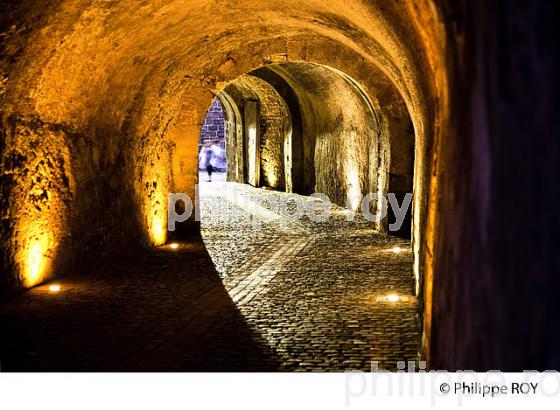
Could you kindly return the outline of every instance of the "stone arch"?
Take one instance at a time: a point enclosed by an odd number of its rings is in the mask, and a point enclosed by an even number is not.
[[[357,64],[352,71],[366,81],[366,87],[349,75],[337,69],[321,64],[298,60],[278,63],[268,63],[228,83],[218,95],[228,96],[233,102],[238,112],[238,124],[242,123],[243,98],[258,101],[263,98],[258,95],[263,95],[263,84],[269,84],[289,102],[288,107],[289,113],[284,112],[284,116],[294,117],[296,121],[290,121],[291,128],[296,130],[295,135],[302,134],[303,128],[312,134],[318,131],[311,129],[319,125],[332,126],[332,120],[309,120],[318,112],[329,112],[333,106],[347,103],[338,96],[326,96],[309,98],[310,90],[322,90],[334,79],[340,78],[342,88],[349,86],[349,90],[354,90],[359,105],[363,103],[365,108],[364,112],[371,111],[369,120],[355,121],[357,126],[362,128],[371,123],[377,124],[366,139],[368,148],[361,150],[366,152],[367,160],[363,158],[357,162],[367,163],[366,169],[355,172],[356,176],[360,175],[365,180],[356,183],[359,193],[375,192],[386,198],[388,192],[396,192],[400,203],[404,199],[398,194],[412,193],[413,161],[414,139],[410,116],[405,103],[398,91],[386,77],[364,76],[363,72],[369,72],[370,67],[365,64]],[[246,169],[238,166],[245,161],[242,134],[242,126],[238,126],[239,135],[234,145],[230,146],[229,151],[236,164],[231,166],[243,170],[244,177],[240,178],[241,170],[235,178],[230,176],[230,180],[245,182]],[[334,196],[337,203],[345,205],[347,191],[340,189],[329,190],[345,178],[340,175],[318,190]],[[315,172],[306,174],[307,181],[300,181],[298,192],[310,194],[315,191]],[[314,140],[307,144],[307,161],[303,160],[303,142],[301,142],[301,168],[313,169]],[[388,232],[388,218],[377,224],[378,231]],[[410,219],[406,219],[405,231],[410,230]],[[281,163],[281,154],[274,160],[277,164]],[[304,117],[307,117],[307,124],[302,126]],[[265,80],[259,83],[255,77]],[[303,84],[304,77],[309,84]],[[254,84],[261,84],[261,90]],[[352,61],[351,56],[344,56]],[[294,149],[294,157],[298,153]]]
[[[304,62],[327,66],[345,75],[362,86],[365,94],[369,96],[375,112],[381,113],[385,105],[399,106],[403,115],[409,116],[415,124],[415,140],[423,141],[424,119],[422,113],[411,114],[410,109],[414,107],[409,97],[408,105],[395,83],[390,79],[374,64],[362,54],[354,50],[347,48],[333,40],[316,36],[297,36],[288,40],[284,39],[277,39],[266,43],[266,49],[259,54],[263,46],[262,44],[250,44],[246,46],[254,52],[248,53],[240,49],[231,50],[223,63],[216,63],[220,77],[212,81],[213,93],[219,93],[219,90],[247,73],[263,71],[272,66],[279,64]],[[192,119],[192,124],[188,127],[193,130],[193,139],[206,107],[211,103],[211,93],[204,97],[203,102],[199,104],[192,98],[188,98],[186,103],[191,111],[197,113],[198,117]],[[421,158],[415,158],[415,162],[422,162],[426,144],[420,143],[416,154]],[[178,147],[185,142],[186,135],[182,134],[180,139],[171,138]],[[387,193],[388,184],[380,180],[379,187],[386,186],[379,194]],[[389,147],[391,142],[386,138],[382,146]],[[414,93],[406,90],[404,94],[409,96]],[[206,94],[201,86],[199,95]],[[230,60],[235,58],[235,65],[229,64]],[[193,110],[198,104],[202,107]],[[191,183],[196,178],[190,177]],[[422,191],[424,187],[415,189]],[[387,116],[386,122],[391,121]],[[288,47],[292,48],[287,52]]]
[[[249,75],[244,75],[226,86],[220,93],[226,95],[235,102],[236,109],[241,113],[246,111],[246,102],[257,102],[259,114],[259,157],[258,166],[261,177],[258,185],[265,186],[275,189],[284,190],[286,185],[283,147],[285,139],[289,136],[291,129],[290,116],[286,104],[274,87],[259,78]],[[238,147],[239,141],[231,140],[228,151],[233,154],[231,167],[238,168],[240,163],[247,162],[247,141],[241,141],[241,151]],[[248,181],[247,167],[245,166],[243,177],[231,179],[231,181],[244,182]]]
[[[240,110],[234,99],[226,92],[222,90],[217,97],[220,101],[224,109],[225,134],[226,144],[226,158],[237,158],[238,162],[228,163],[227,170],[227,180],[234,181],[245,182],[244,162],[243,149],[244,151],[243,132],[243,122]]]

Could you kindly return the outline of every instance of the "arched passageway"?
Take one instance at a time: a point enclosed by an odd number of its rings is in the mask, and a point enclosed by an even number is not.
[[[202,368],[192,361],[204,348],[177,331],[174,337],[164,337],[187,322],[207,336],[220,331],[220,313],[232,318],[236,331],[219,333],[253,341],[268,358],[270,344],[250,331],[200,242],[198,222],[192,218],[169,230],[169,193],[182,193],[197,200],[199,134],[208,108],[217,96],[225,112],[229,181],[273,189],[263,194],[307,195],[322,190],[340,207],[350,197],[350,209],[357,208],[357,194],[394,192],[399,201],[412,188],[411,230],[388,235],[392,216],[368,228],[388,242],[412,239],[409,259],[421,333],[420,355],[434,368],[515,369],[557,366],[557,355],[546,337],[559,333],[551,324],[559,307],[552,302],[558,256],[552,249],[557,215],[547,211],[519,222],[518,212],[534,215],[541,207],[537,198],[558,199],[557,189],[541,182],[556,177],[557,123],[554,118],[557,67],[553,6],[542,0],[517,5],[483,2],[361,0],[246,2],[219,1],[101,2],[93,0],[24,1],[1,1],[0,107],[1,195],[0,253],[2,293],[12,295],[2,307],[2,319],[13,329],[1,348],[21,359],[13,368],[34,368],[31,352],[54,352],[64,328],[82,329],[67,340],[82,340],[91,353],[101,345],[81,322],[97,323],[97,334],[110,335],[114,328],[103,323],[107,312],[119,311],[123,340],[168,341],[185,360],[177,368]],[[161,362],[161,357],[142,346],[96,367],[128,366],[141,356]],[[147,303],[157,314],[136,314],[118,302],[120,295],[136,295],[130,305],[140,310]],[[528,341],[524,324],[504,321],[503,317],[539,318]],[[61,280],[64,290],[57,300],[42,289],[52,280]],[[206,313],[197,309],[197,295],[204,295],[218,307]],[[368,252],[348,246],[349,259]],[[54,350],[41,350],[35,341],[45,339]],[[168,245],[179,238],[183,245],[175,250]],[[264,361],[271,369],[278,365],[276,358]],[[540,134],[541,145],[532,143],[532,134]],[[165,317],[174,308],[184,315]],[[169,351],[169,346],[152,347],[152,351]],[[110,344],[125,352],[125,342]],[[60,321],[46,322],[45,317],[58,317]],[[529,15],[523,24],[516,15]],[[133,262],[143,259],[146,269]],[[82,362],[84,370],[95,364]]]
[[[202,238],[225,288],[249,326],[264,337],[281,370],[343,370],[350,367],[369,371],[374,360],[382,369],[391,369],[392,363],[417,360],[420,339],[410,241],[389,238],[387,220],[368,220],[362,209],[363,203],[372,217],[380,211],[377,201],[362,201],[369,192],[387,196],[391,169],[398,169],[398,162],[391,168],[391,159],[404,154],[391,151],[402,147],[393,142],[399,139],[410,140],[409,129],[401,125],[411,123],[408,114],[396,92],[392,107],[375,106],[363,87],[346,74],[327,66],[299,61],[266,65],[235,79],[219,92],[206,117],[210,116],[217,101],[223,104],[228,171],[226,183],[223,176],[200,173],[198,189]],[[206,168],[206,154],[219,151],[219,146],[209,146],[198,158]],[[206,119],[202,126],[201,142],[206,136]],[[398,301],[387,301],[387,296],[400,297]]]
[[[334,203],[357,212],[365,195],[372,192],[385,199],[390,191],[398,196],[398,205],[402,204],[406,193],[412,195],[414,155],[414,135],[409,114],[399,92],[387,82],[369,89],[380,99],[372,100],[363,86],[346,74],[327,66],[303,62],[268,64],[236,79],[220,91],[216,100],[224,106],[225,135],[228,161],[228,181],[307,195],[314,193],[324,194]],[[375,224],[379,232],[396,231],[385,217]],[[405,230],[410,233],[410,212],[408,212]],[[379,204],[374,199],[370,210],[376,211]],[[394,208],[384,204],[388,211]]]

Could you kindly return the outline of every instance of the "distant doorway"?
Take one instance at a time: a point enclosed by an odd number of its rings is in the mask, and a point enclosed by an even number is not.
[[[225,137],[226,133],[224,115],[224,110],[220,100],[216,98],[206,115],[201,130],[198,152],[199,158],[199,182],[210,182],[213,180],[224,180],[227,169],[227,161],[225,153],[226,144]]]

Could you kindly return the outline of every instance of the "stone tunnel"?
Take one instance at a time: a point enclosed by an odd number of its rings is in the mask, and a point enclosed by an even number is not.
[[[510,370],[560,368],[557,339],[559,257],[555,247],[558,229],[558,122],[554,100],[558,92],[556,34],[557,7],[550,2],[403,0],[208,1],[4,0],[0,2],[0,172],[1,356],[6,370],[343,370],[367,368],[372,360],[393,371],[398,361],[425,361],[430,369]],[[210,106],[222,106],[226,166],[223,182],[203,183],[198,161],[201,129]],[[316,193],[329,197],[335,217],[327,223],[290,222],[284,232],[271,227],[276,214],[264,203],[283,198],[314,204]],[[170,231],[169,214],[185,212],[185,207],[168,201],[172,193],[184,193],[202,208],[202,222],[193,215]],[[390,229],[397,216],[380,201],[362,201],[370,193],[381,199],[393,195],[399,205],[412,193],[409,212],[399,230]],[[232,194],[234,187],[246,201],[258,201],[251,211],[272,216],[259,233],[250,230],[249,213]],[[232,205],[219,223],[204,218],[211,201]],[[390,214],[371,222],[363,214]],[[354,225],[344,224],[354,214]]]

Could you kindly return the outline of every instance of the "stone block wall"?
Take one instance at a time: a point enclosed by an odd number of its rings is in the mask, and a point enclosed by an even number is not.
[[[205,140],[212,140],[223,150],[224,156],[219,160],[218,165],[219,163],[218,169],[223,172],[227,169],[225,154],[226,145],[225,140],[225,128],[224,113],[222,105],[219,99],[216,98],[207,113],[201,128],[199,152]]]

